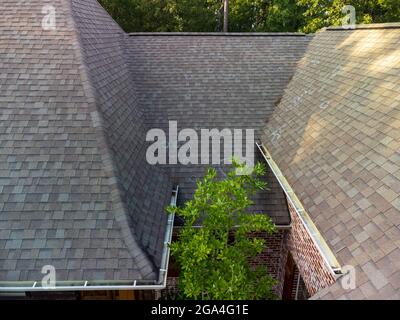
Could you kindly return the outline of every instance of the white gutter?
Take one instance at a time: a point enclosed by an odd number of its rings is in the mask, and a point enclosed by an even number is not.
[[[104,291],[117,290],[115,291],[124,290],[161,290],[165,288],[164,286],[160,285],[134,285],[136,284],[128,285],[75,285],[77,286],[65,284],[67,285],[63,285],[54,287],[20,286],[22,287],[0,287],[0,293],[8,293],[31,292],[47,292],[78,291]]]
[[[0,293],[36,292],[67,291],[92,291],[99,290],[103,291],[114,290],[160,290],[165,289],[167,280],[167,273],[169,264],[170,246],[172,238],[174,219],[174,214],[170,214],[168,217],[164,241],[164,247],[162,255],[161,264],[159,271],[159,277],[158,282],[154,281],[149,281],[149,283],[145,284],[146,281],[96,281],[59,281],[60,286],[50,287],[46,287],[38,286],[38,282],[34,281],[30,282],[3,282],[4,287],[0,281]],[[172,190],[171,205],[176,206],[179,189],[177,185],[176,188]],[[108,283],[103,285],[102,286],[101,282]],[[14,284],[21,284],[21,286],[16,285]],[[140,282],[143,284],[138,284]]]
[[[168,216],[167,228],[165,235],[164,244],[164,248],[162,256],[161,265],[159,272],[159,283],[162,283],[164,288],[166,287],[167,275],[169,263],[170,251],[170,246],[172,239],[175,214],[173,213]],[[171,203],[169,204],[172,206],[176,206],[179,189],[179,184],[175,187],[177,188],[172,191]]]
[[[278,181],[288,200],[296,212],[310,236],[314,244],[320,253],[324,261],[332,275],[336,276],[342,273],[341,267],[333,253],[320,233],[303,206],[277,165],[264,145],[257,143],[255,143]]]
[[[292,227],[292,223],[291,223],[287,225],[275,225],[276,229],[279,230],[290,230]],[[202,228],[202,226],[200,225],[196,225],[191,228],[198,229]],[[174,228],[179,230],[180,229],[184,227],[182,226],[175,226]],[[237,228],[241,225],[234,225],[233,228]]]

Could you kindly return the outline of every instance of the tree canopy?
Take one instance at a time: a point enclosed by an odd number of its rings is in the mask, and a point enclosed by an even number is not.
[[[265,242],[261,237],[251,236],[254,232],[274,233],[276,229],[270,218],[263,214],[250,213],[248,209],[252,204],[251,196],[255,194],[259,189],[263,189],[267,186],[259,177],[265,175],[265,167],[260,164],[256,164],[251,175],[237,175],[237,170],[245,170],[245,166],[234,163],[236,169],[228,173],[226,179],[218,179],[216,169],[209,169],[203,180],[199,181],[193,199],[180,208],[170,207],[168,212],[174,212],[184,219],[185,223],[178,235],[178,239],[171,244],[171,253],[180,267],[179,285],[183,298],[194,299],[220,299],[224,300],[259,299],[274,299],[273,286],[277,283],[267,272],[265,266],[256,268],[251,266],[251,260],[264,249]],[[193,227],[201,220],[202,228]]]
[[[290,32],[301,31],[309,33],[330,25],[340,25],[345,15],[341,9],[346,5],[355,6],[357,23],[372,23],[395,22],[400,21],[400,0],[230,0],[229,11],[229,31],[234,32]],[[126,32],[207,32],[222,31],[223,17],[223,0],[99,0],[104,7]]]
[[[351,5],[355,8],[356,22],[358,24],[393,22],[400,22],[400,0],[297,0],[297,3],[306,9],[303,14],[306,23],[299,30],[309,33],[310,32],[314,32],[321,28],[333,25],[334,26],[338,26],[342,24],[342,20],[346,14],[342,12],[342,8],[347,5]]]

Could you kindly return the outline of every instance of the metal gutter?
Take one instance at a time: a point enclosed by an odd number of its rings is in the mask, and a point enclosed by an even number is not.
[[[277,225],[275,224],[276,229],[279,230],[290,230],[292,227],[292,223],[291,223],[287,225]],[[202,228],[202,225],[196,225],[191,228]],[[178,229],[179,229],[183,227],[184,226],[176,226],[173,228]],[[232,227],[235,228],[239,227],[239,225],[235,225],[235,226]]]
[[[292,207],[293,207],[320,253],[329,270],[334,276],[342,274],[341,267],[332,251],[331,250],[304,208],[301,202],[298,198],[275,162],[272,158],[267,148],[263,144],[256,143],[257,146],[279,183]]]
[[[168,217],[167,227],[165,235],[164,244],[164,248],[162,256],[161,265],[159,272],[159,283],[162,283],[164,288],[166,287],[167,275],[169,263],[170,251],[170,244],[172,240],[174,220],[176,214],[170,214]],[[172,206],[176,206],[179,189],[179,184],[172,192],[171,202],[170,205]]]
[[[110,290],[160,290],[165,289],[166,285],[168,268],[169,265],[170,245],[172,238],[174,219],[174,214],[170,214],[168,217],[164,241],[164,245],[161,262],[161,266],[159,270],[159,277],[158,281],[133,280],[131,281],[109,281],[105,280],[91,281],[57,281],[55,287],[42,287],[41,284],[35,281],[17,282],[0,282],[0,293],[40,292],[63,291],[81,291]],[[176,206],[179,189],[178,185],[172,191],[171,200],[170,204]]]
[[[79,284],[75,285],[69,282],[65,282],[61,285],[57,285],[54,287],[46,287],[36,286],[36,282],[31,286],[0,286],[0,293],[9,293],[32,292],[48,292],[55,291],[53,292],[72,291],[94,291],[98,290],[102,291],[117,290],[160,290],[166,288],[161,285],[139,285],[135,284],[136,281],[130,283],[132,284],[120,285],[113,285],[110,281],[108,285],[101,285],[89,284],[89,281],[83,281]]]
[[[298,274],[297,282],[296,287],[295,299],[293,300],[298,300],[299,287],[300,283],[300,274]]]

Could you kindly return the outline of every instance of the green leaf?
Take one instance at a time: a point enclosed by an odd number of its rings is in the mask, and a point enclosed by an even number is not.
[[[234,161],[232,168],[225,179],[217,179],[217,173],[215,169],[208,169],[205,176],[198,184],[193,199],[189,201],[181,208],[169,208],[169,212],[174,212],[185,219],[185,224],[180,230],[177,241],[171,244],[171,253],[181,269],[179,287],[183,296],[188,299],[274,299],[273,288],[276,282],[267,274],[265,267],[261,270],[255,270],[251,266],[251,259],[262,252],[266,241],[253,235],[262,232],[269,234],[275,232],[276,228],[269,217],[263,214],[257,214],[249,211],[249,206],[253,203],[251,198],[257,191],[266,187],[266,183],[259,178],[265,174],[265,166],[256,163],[251,175],[243,176],[235,174],[237,168],[245,168],[244,164]],[[202,222],[202,228],[194,228],[200,218]]]

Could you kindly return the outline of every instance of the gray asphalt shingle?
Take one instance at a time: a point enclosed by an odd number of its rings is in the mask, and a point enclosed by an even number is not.
[[[170,202],[171,180],[181,185],[180,203],[185,202],[193,194],[196,180],[203,175],[205,166],[171,166],[167,169],[149,166],[145,158],[145,135],[148,129],[155,127],[164,128],[168,120],[178,120],[180,127],[256,129],[256,139],[294,71],[297,62],[303,54],[309,41],[308,36],[283,34],[216,37],[208,35],[163,37],[159,35],[136,37],[125,34],[95,0],[57,0],[50,2],[56,11],[56,30],[42,30],[41,23],[43,18],[42,7],[50,3],[44,0],[20,1],[3,0],[0,5],[1,19],[0,27],[0,191],[0,280],[38,280],[42,279],[41,266],[48,264],[56,265],[58,280],[147,280],[156,279],[161,257],[166,221],[165,206]],[[258,194],[254,209],[269,214],[278,225],[290,223],[285,198],[270,171],[267,177],[271,191]]]
[[[305,204],[310,215],[341,264],[356,266],[357,286],[356,290],[344,290],[339,282],[317,294],[316,298],[369,298],[389,299],[398,295],[400,270],[395,261],[386,258],[400,248],[399,209],[400,173],[398,165],[400,145],[400,86],[400,54],[398,48],[400,37],[400,25],[383,25],[358,26],[356,30],[334,29],[317,33],[308,48],[271,119],[269,127],[265,128],[264,142],[301,201]],[[279,140],[272,143],[272,132],[278,129],[282,132]]]
[[[49,1],[34,0],[29,2],[5,0],[0,3],[0,132],[0,187],[2,191],[0,199],[0,236],[5,242],[0,244],[0,281],[13,280],[41,281],[41,267],[51,263],[57,268],[57,280],[157,280],[166,221],[165,205],[169,203],[171,184],[166,176],[149,167],[144,161],[142,142],[145,133],[143,115],[136,101],[133,85],[124,57],[123,43],[126,36],[96,1],[58,0],[51,2],[56,11],[56,30],[48,31],[41,29],[42,9]],[[154,199],[151,208],[145,206],[143,199],[151,197],[156,185],[160,190],[158,199]],[[149,221],[153,222],[145,246],[142,242],[144,227]],[[145,190],[142,186],[147,183],[149,187]],[[133,171],[140,166],[141,172]],[[129,264],[119,263],[129,260]]]
[[[398,298],[400,287],[399,254],[400,242],[400,179],[398,167],[400,142],[399,89],[399,29],[375,27],[369,29],[324,31],[313,37],[292,34],[215,36],[211,34],[138,34],[126,35],[94,0],[53,0],[57,16],[57,30],[46,31],[41,28],[43,0],[20,1],[2,0],[0,4],[0,198],[0,281],[41,280],[41,266],[52,264],[57,268],[57,280],[155,280],[160,264],[166,220],[165,207],[169,202],[172,181],[180,184],[180,204],[189,199],[194,192],[196,180],[204,174],[205,166],[172,165],[164,168],[150,166],[145,159],[147,130],[154,128],[168,129],[168,121],[178,121],[178,128],[255,129],[256,139],[262,139],[291,185],[342,264],[355,265],[358,276],[358,288],[345,293],[338,283],[320,292],[316,298]],[[287,224],[289,217],[283,193],[270,171],[266,177],[271,190],[257,195],[254,208],[270,215],[277,224]]]
[[[158,128],[168,132],[168,121],[177,121],[178,131],[187,128],[192,128],[200,135],[200,129],[254,129],[256,141],[260,139],[262,131],[295,70],[296,65],[303,55],[311,38],[300,34],[233,34],[222,36],[215,34],[157,34],[135,33],[130,35],[127,46],[130,67],[138,94],[139,103],[144,107],[146,124],[150,128]],[[269,214],[276,224],[287,225],[290,221],[286,202],[283,192],[270,170],[266,178],[271,191],[260,192],[255,199],[255,210]],[[180,188],[179,202],[183,203],[193,195],[197,180],[203,176],[207,165],[169,165],[164,167],[174,180],[179,182]],[[216,166],[221,177],[227,166]],[[264,161],[256,149],[256,160]],[[221,149],[221,159],[225,158]]]

